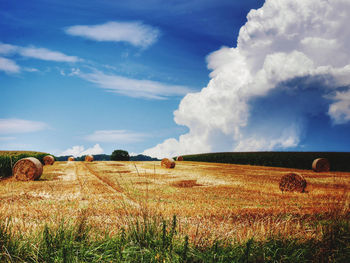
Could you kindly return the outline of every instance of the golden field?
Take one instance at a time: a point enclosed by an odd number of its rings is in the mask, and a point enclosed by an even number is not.
[[[209,243],[217,239],[243,241],[253,237],[258,240],[274,235],[302,238],[318,238],[322,233],[322,223],[337,218],[349,219],[349,199],[350,173],[340,172],[316,173],[310,170],[301,170],[255,166],[190,162],[177,162],[174,169],[161,168],[160,162],[112,162],[56,162],[51,166],[45,166],[43,174],[39,181],[21,182],[10,178],[0,181],[0,217],[4,220],[11,220],[16,229],[24,234],[39,230],[46,224],[56,226],[63,220],[73,222],[82,216],[86,216],[88,222],[94,229],[114,233],[137,218],[152,217],[170,219],[175,213],[179,221],[179,231],[188,234],[192,242],[199,245]],[[307,181],[306,193],[282,193],[279,189],[279,181],[282,175],[289,172],[297,172],[303,175]]]

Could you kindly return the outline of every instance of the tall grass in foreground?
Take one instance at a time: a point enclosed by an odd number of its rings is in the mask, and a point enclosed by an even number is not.
[[[243,243],[235,243],[219,240],[206,246],[196,246],[190,243],[187,235],[179,235],[176,216],[171,220],[163,220],[159,217],[134,220],[128,229],[121,228],[117,234],[112,236],[105,232],[102,236],[86,224],[87,217],[83,214],[75,224],[64,222],[55,227],[45,226],[41,231],[25,236],[13,231],[11,220],[0,220],[0,262],[348,262],[350,255],[350,226],[349,221],[340,220],[324,223],[320,226],[323,232],[322,239],[301,240],[275,236],[268,236],[265,241],[257,241],[250,239]]]

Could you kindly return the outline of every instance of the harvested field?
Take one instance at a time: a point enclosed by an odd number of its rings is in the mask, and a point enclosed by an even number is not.
[[[145,214],[171,218],[175,213],[179,219],[180,231],[189,234],[189,238],[197,244],[213,241],[217,238],[244,241],[254,236],[255,239],[265,239],[267,235],[281,234],[290,237],[314,238],[320,236],[321,232],[317,222],[336,217],[349,219],[349,197],[350,173],[340,172],[323,172],[320,176],[311,170],[302,170],[241,165],[187,162],[178,162],[175,169],[164,169],[159,162],[56,162],[52,165],[44,167],[44,171],[39,181],[21,182],[10,178],[0,181],[0,217],[11,218],[16,223],[15,227],[24,233],[41,228],[46,224],[59,224],[62,219],[75,221],[83,211],[87,216],[88,223],[95,228],[103,230],[107,228],[113,233],[123,226],[127,227],[130,217],[136,218]],[[301,174],[307,181],[306,193],[280,192],[279,185],[282,175],[291,172]]]

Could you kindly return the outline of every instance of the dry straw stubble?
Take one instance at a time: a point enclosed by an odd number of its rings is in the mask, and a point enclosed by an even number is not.
[[[330,169],[330,165],[328,160],[324,158],[318,158],[313,161],[312,166],[313,171],[318,172],[328,172]]]
[[[280,181],[279,186],[279,187],[282,192],[287,191],[289,191],[294,192],[294,191],[303,193],[306,187],[307,183],[304,177],[301,175],[297,173],[288,173],[284,175],[283,175]]]
[[[55,161],[54,157],[50,155],[46,155],[43,159],[44,164],[47,165],[53,165]]]
[[[14,178],[21,181],[25,181],[38,180],[42,174],[43,170],[43,166],[39,160],[33,157],[27,157],[29,158],[24,158],[17,161],[13,168],[13,174]]]
[[[175,166],[175,161],[173,159],[167,158],[163,158],[161,162],[161,166],[165,168],[174,168]]]

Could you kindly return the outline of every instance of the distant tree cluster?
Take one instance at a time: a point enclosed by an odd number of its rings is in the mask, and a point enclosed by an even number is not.
[[[130,159],[130,161],[159,161],[159,159],[150,157],[150,156],[140,154],[136,156],[131,156]]]
[[[116,150],[112,152],[110,159],[113,161],[129,161],[130,159],[129,153],[127,151],[123,150]]]
[[[128,152],[124,150],[116,150],[111,154],[112,155],[102,154],[93,155],[95,161],[144,161],[159,161],[159,159],[150,157],[150,156],[140,154],[136,156],[130,156]],[[69,156],[60,156],[55,158],[58,161],[67,161],[68,157],[71,157]],[[84,161],[86,155],[82,155],[84,156],[74,158],[77,161]]]

